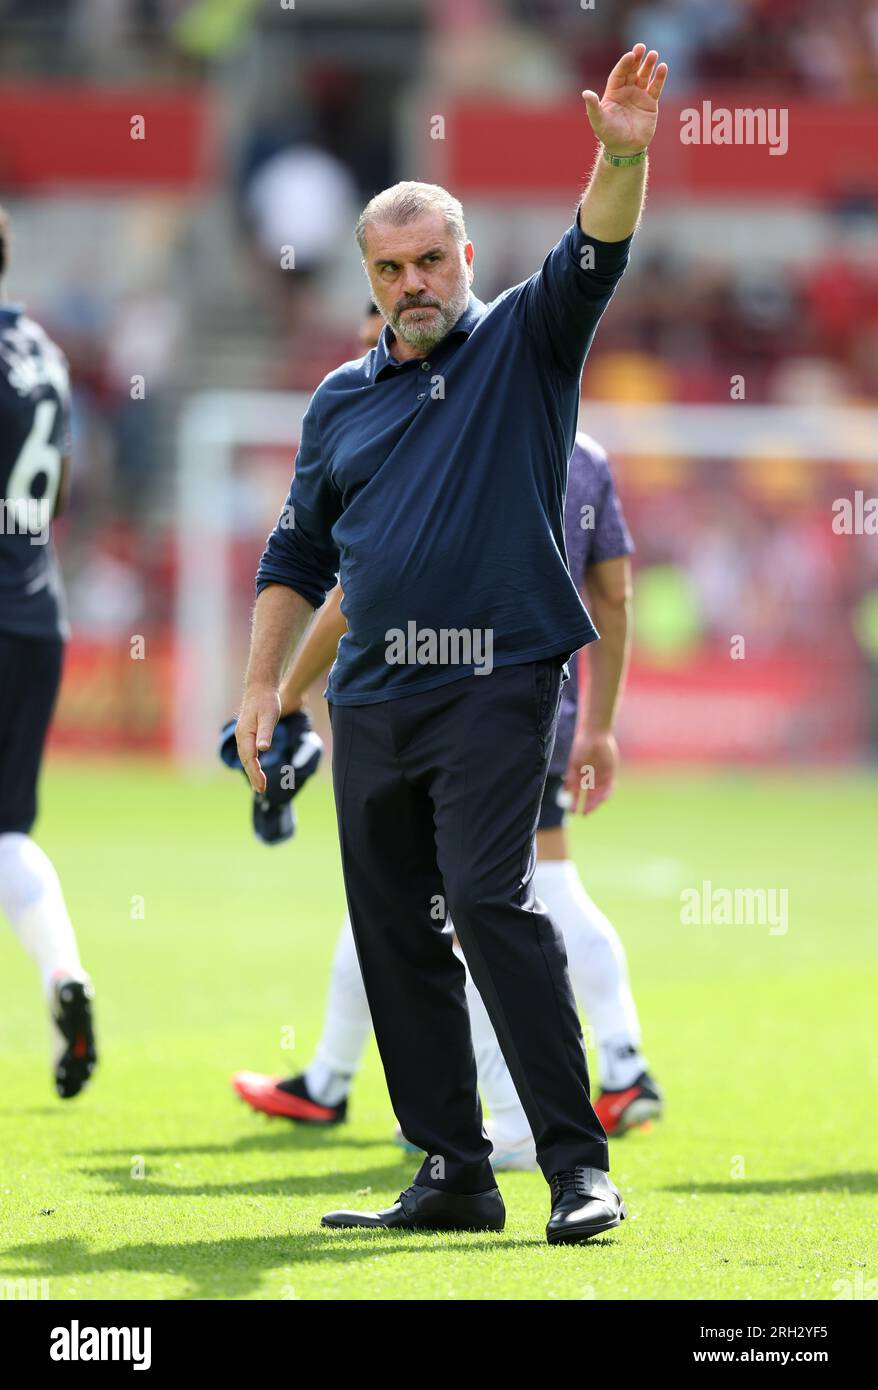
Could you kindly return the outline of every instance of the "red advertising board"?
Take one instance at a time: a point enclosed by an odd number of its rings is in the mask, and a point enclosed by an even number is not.
[[[727,648],[704,649],[668,668],[634,660],[619,718],[619,738],[626,760],[645,762],[776,763],[821,764],[862,758],[865,750],[867,711],[867,672],[854,660],[828,665],[807,658],[801,649],[733,661]]]
[[[172,707],[172,644],[167,633],[145,636],[143,650],[123,642],[108,642],[77,638],[68,643],[61,692],[51,734],[51,748],[88,752],[138,752],[161,753],[169,751]]]

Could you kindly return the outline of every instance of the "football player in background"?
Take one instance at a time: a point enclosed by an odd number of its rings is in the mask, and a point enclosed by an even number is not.
[[[611,794],[618,758],[613,729],[627,661],[631,539],[623,517],[605,451],[587,435],[579,434],[570,460],[565,516],[568,561],[573,578],[581,584],[601,640],[585,650],[590,672],[586,697],[579,700],[578,657],[571,659],[571,679],[563,686],[558,729],[538,824],[535,891],[563,933],[574,992],[594,1031],[602,1088],[594,1108],[609,1136],[618,1135],[661,1114],[662,1097],[642,1055],[639,1022],[630,987],[624,949],[612,925],[586,892],[570,855],[565,820],[567,809],[589,813]],[[233,1088],[256,1110],[306,1123],[331,1124],[345,1120],[348,1094],[372,1025],[350,924],[346,917],[335,952],[322,1038],[306,1072],[284,1080],[245,1071],[232,1077]],[[494,1144],[494,1168],[537,1168],[533,1137],[481,997],[468,974],[467,997],[480,1085],[491,1114],[488,1130]],[[347,625],[340,610],[342,594],[338,586],[329,596],[289,668],[282,689],[282,719],[301,709],[305,691],[331,664]],[[367,350],[376,343],[384,322],[375,309],[361,327],[360,342]]]
[[[0,909],[39,970],[52,1025],[54,1082],[59,1096],[68,1100],[85,1086],[96,1064],[91,983],[82,966],[58,876],[48,857],[30,836],[37,809],[36,791],[45,741],[60,682],[64,644],[68,632],[61,583],[50,534],[52,520],[64,507],[68,494],[70,386],[66,358],[38,324],[26,316],[21,306],[7,304],[1,290],[9,252],[9,220],[0,208],[0,632]]]

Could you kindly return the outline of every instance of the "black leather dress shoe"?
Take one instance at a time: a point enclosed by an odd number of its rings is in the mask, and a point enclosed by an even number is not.
[[[604,1171],[593,1167],[580,1166],[554,1174],[550,1180],[552,1208],[546,1231],[549,1244],[581,1242],[617,1226],[627,1217],[627,1209],[618,1190]]]
[[[413,1185],[404,1191],[390,1208],[375,1212],[340,1210],[329,1213],[322,1218],[321,1225],[334,1228],[364,1227],[409,1230],[434,1230],[501,1231],[505,1223],[505,1210],[501,1195],[497,1188],[471,1195],[449,1193],[430,1187]]]

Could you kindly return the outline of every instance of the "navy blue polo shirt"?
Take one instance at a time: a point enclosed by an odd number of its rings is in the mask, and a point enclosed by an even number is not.
[[[471,294],[466,309],[452,330],[425,357],[398,363],[390,354],[395,339],[388,325],[370,353],[331,372],[313,394],[305,415],[290,495],[263,554],[257,576],[257,594],[268,584],[287,584],[318,607],[339,576],[347,625],[325,694],[332,703],[353,705],[375,703],[429,689],[493,667],[571,654],[597,636],[567,569],[564,533],[564,497],[578,414],[581,371],[597,325],[626,266],[631,238],[607,244],[585,236],[574,222],[533,276],[486,305]]]

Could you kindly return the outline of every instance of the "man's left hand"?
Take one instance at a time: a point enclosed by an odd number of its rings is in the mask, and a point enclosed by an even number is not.
[[[619,760],[619,752],[615,738],[611,732],[592,734],[586,731],[575,738],[565,776],[565,787],[571,797],[570,812],[588,814],[609,797],[612,792]]]
[[[659,98],[668,73],[667,64],[658,62],[658,53],[639,43],[619,60],[609,76],[603,97],[599,99],[595,92],[587,90],[582,93],[589,119],[595,134],[610,154],[624,156],[640,153],[650,144],[656,130]]]

